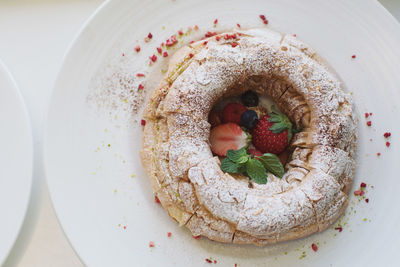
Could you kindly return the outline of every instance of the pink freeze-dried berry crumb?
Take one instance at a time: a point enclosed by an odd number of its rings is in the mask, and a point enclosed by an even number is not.
[[[343,228],[339,226],[340,227],[335,227],[334,229],[340,232],[342,232]]]
[[[157,58],[157,57],[154,53],[153,55],[149,57],[152,62],[156,62]]]
[[[311,246],[313,251],[316,252],[318,251],[318,246],[317,245],[313,243]]]

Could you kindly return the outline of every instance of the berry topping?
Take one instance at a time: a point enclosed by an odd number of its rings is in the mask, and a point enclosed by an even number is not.
[[[252,107],[257,106],[259,102],[259,98],[257,94],[250,90],[241,95],[241,99],[244,105],[248,107]]]
[[[255,127],[252,131],[252,141],[255,147],[263,153],[269,153],[278,154],[285,150],[292,136],[292,125],[289,119],[285,115],[280,113],[273,107],[273,111],[261,118]]]
[[[254,128],[258,121],[258,117],[257,113],[253,110],[248,110],[244,112],[243,113],[240,118],[240,122],[241,126],[248,128],[246,129],[250,129]]]
[[[282,164],[282,165],[286,165],[287,162],[289,157],[289,151],[285,149],[285,150],[278,155],[279,158]]]
[[[257,156],[259,157],[263,155],[263,153],[256,149],[248,149],[248,153],[253,156]]]
[[[240,120],[242,113],[246,111],[248,109],[242,105],[238,103],[228,103],[224,108],[222,112],[222,121],[225,123],[234,122],[232,123],[240,124]]]
[[[215,127],[211,129],[210,138],[211,149],[214,154],[221,156],[226,156],[227,150],[237,150],[248,145],[249,141],[248,135],[244,132],[240,126],[234,123],[225,123],[227,124],[222,124]]]

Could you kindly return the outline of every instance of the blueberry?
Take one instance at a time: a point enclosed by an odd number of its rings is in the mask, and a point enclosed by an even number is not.
[[[257,106],[259,102],[259,98],[257,94],[255,92],[248,90],[250,91],[247,91],[241,95],[241,99],[244,105],[248,107],[252,107]]]
[[[241,125],[242,126],[248,129],[252,129],[257,124],[258,120],[258,116],[256,112],[252,110],[247,110],[242,114],[240,119]]]

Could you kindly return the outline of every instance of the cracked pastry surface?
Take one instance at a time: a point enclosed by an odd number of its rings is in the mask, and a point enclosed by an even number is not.
[[[169,68],[164,78],[151,96],[143,115],[147,122],[144,128],[143,147],[140,153],[143,165],[150,179],[153,191],[170,216],[182,226],[186,226],[194,236],[205,236],[212,240],[231,243],[264,245],[306,236],[325,229],[339,217],[347,206],[348,192],[352,182],[356,166],[354,159],[357,139],[357,127],[350,95],[344,92],[340,81],[313,49],[292,36],[265,30],[238,31],[234,40],[224,38],[225,34],[220,34],[219,42],[213,37],[192,44],[179,49],[169,63]],[[249,184],[247,179],[224,173],[220,168],[219,157],[213,157],[209,144],[210,125],[207,120],[211,108],[222,98],[241,94],[249,89],[273,99],[277,105],[302,131],[294,135],[290,144],[291,153],[282,180],[269,173],[268,184]],[[239,45],[232,46],[232,41]]]

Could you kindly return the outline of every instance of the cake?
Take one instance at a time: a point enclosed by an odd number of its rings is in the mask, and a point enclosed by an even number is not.
[[[335,73],[313,49],[293,36],[268,30],[252,30],[223,33],[180,48],[169,62],[169,68],[159,87],[154,90],[146,106],[143,116],[146,121],[144,128],[143,148],[140,152],[143,166],[150,180],[153,191],[168,214],[181,226],[186,226],[194,236],[204,236],[214,241],[230,243],[264,245],[303,237],[326,229],[343,213],[348,203],[348,193],[354,176],[356,165],[355,158],[357,139],[357,123],[350,94],[346,93],[341,82]],[[268,174],[268,183],[257,184],[245,177],[231,174],[221,170],[221,158],[213,154],[210,148],[210,125],[208,117],[215,104],[222,99],[239,95],[251,89],[261,96],[268,96],[300,131],[293,134],[288,147],[290,152],[283,177]]]

